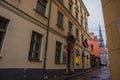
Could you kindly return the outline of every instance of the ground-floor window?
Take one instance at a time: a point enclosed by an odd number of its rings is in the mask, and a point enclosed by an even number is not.
[[[55,57],[55,63],[57,64],[61,63],[61,51],[62,43],[61,43],[57,41],[56,40],[56,44]]]
[[[1,16],[0,17],[0,51],[2,46],[3,41],[6,31],[9,20]]]
[[[76,65],[79,66],[80,64],[80,55],[78,50],[77,49],[76,58]]]
[[[38,61],[40,60],[41,48],[42,39],[42,35],[34,31],[33,30],[32,34],[30,46],[29,55],[29,60]]]

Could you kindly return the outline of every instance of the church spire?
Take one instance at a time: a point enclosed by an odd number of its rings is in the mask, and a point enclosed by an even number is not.
[[[101,28],[99,24],[99,41],[102,42],[103,42],[103,40]]]
[[[106,47],[105,46],[103,40],[102,33],[100,25],[99,26],[99,36],[100,48]]]

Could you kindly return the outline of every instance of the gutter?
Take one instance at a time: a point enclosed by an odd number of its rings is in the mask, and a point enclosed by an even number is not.
[[[48,47],[48,39],[50,26],[50,22],[51,16],[50,17],[51,13],[52,1],[53,0],[50,0],[50,5],[49,9],[48,22],[47,33],[46,38],[45,51],[44,56],[43,69],[43,80],[46,80],[47,79],[46,70],[46,60]]]

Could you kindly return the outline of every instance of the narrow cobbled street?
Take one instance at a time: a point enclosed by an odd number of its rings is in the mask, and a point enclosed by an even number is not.
[[[95,70],[84,74],[78,76],[68,80],[111,80],[110,76],[109,67],[102,67],[100,68]]]

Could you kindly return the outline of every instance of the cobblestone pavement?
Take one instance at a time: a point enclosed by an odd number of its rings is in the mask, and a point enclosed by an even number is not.
[[[95,70],[84,74],[78,76],[71,79],[67,79],[70,80],[111,80],[110,77],[109,67],[102,67],[100,68]]]

